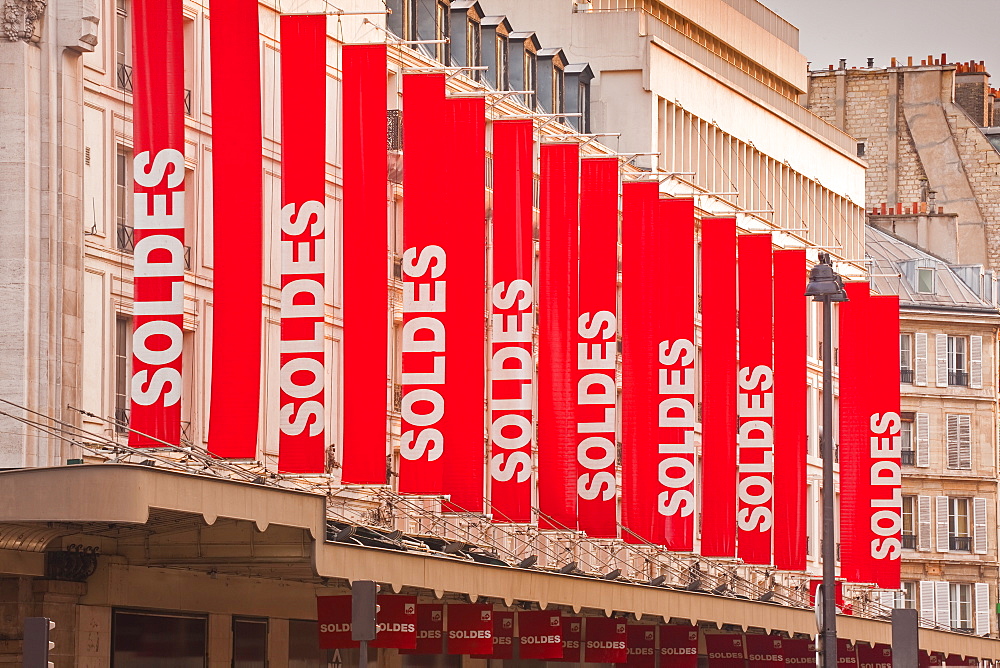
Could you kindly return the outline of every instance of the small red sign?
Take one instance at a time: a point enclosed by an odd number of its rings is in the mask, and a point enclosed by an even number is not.
[[[492,606],[483,604],[457,604],[448,606],[448,633],[447,654],[486,654],[492,652],[493,644],[493,615]]]
[[[627,625],[627,661],[617,665],[635,668],[655,668],[657,664],[656,659],[657,655],[656,644],[656,625],[640,625]]]
[[[890,645],[878,644],[871,646],[865,643],[859,643],[857,646],[859,668],[892,668],[892,653]]]
[[[416,645],[416,626],[417,620],[416,609],[417,605],[415,596],[378,595],[377,602],[379,609],[377,615],[377,635],[375,640],[368,644],[372,647],[407,649],[414,649]]]
[[[492,653],[473,655],[473,658],[494,659],[514,659],[514,612],[493,611],[493,646]]]
[[[401,649],[400,654],[441,654],[443,650],[444,606],[440,604],[416,604],[416,641],[414,649]]]
[[[749,668],[781,668],[784,664],[783,638],[769,635],[755,634],[746,634],[745,639],[746,650]]]
[[[352,595],[340,595],[338,596],[317,596],[317,615],[319,631],[319,644],[321,649],[332,649],[355,648],[359,646],[358,642],[352,640],[351,628],[352,606]]]
[[[553,661],[580,663],[582,655],[582,618],[578,617],[563,617],[561,621],[562,627],[562,647],[563,653],[561,659],[554,659]]]
[[[843,638],[838,638],[837,663],[838,667],[842,666],[846,668],[849,668],[858,666],[857,651],[855,646],[848,640]]]
[[[816,666],[816,646],[814,640],[807,638],[793,638],[783,640],[784,660],[784,666]]]
[[[705,634],[705,639],[710,668],[745,668],[745,656],[743,636],[739,634],[726,634],[717,633],[713,634]]]
[[[604,663],[624,663],[627,659],[627,640],[626,621],[622,618],[588,617],[586,621],[585,662]]]
[[[559,659],[563,657],[563,623],[560,611],[524,611],[518,613],[518,635],[519,659],[533,659],[548,660]]]
[[[661,666],[675,668],[696,668],[698,661],[698,627],[691,625],[664,625],[659,627],[659,653]]]

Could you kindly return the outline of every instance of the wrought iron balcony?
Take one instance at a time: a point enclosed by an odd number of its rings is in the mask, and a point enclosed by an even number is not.
[[[119,89],[131,94],[133,91],[133,66],[123,63],[118,63],[116,71],[116,85]],[[188,116],[192,115],[192,91],[189,89],[184,89],[184,102],[185,112]]]
[[[902,549],[916,549],[917,545],[917,536],[913,534],[901,534],[901,539]]]
[[[912,450],[901,450],[900,455],[901,460],[901,464],[905,466],[915,466],[915,457],[916,453]]]
[[[134,231],[133,226],[119,224],[117,227],[117,249],[126,253],[134,253],[135,244]],[[191,270],[192,263],[191,254],[192,250],[190,246],[184,246],[184,266],[185,270]]]
[[[950,536],[949,541],[949,549],[955,551],[971,551],[971,537],[967,536]]]
[[[914,383],[914,373],[913,369],[907,368],[900,368],[900,379],[901,383],[910,384]]]
[[[387,148],[391,151],[402,151],[402,127],[401,110],[395,109],[387,110]]]
[[[969,377],[967,371],[957,370],[948,370],[948,384],[952,386],[969,386]]]

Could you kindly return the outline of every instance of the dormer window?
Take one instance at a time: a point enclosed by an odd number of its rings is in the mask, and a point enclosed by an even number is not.
[[[564,72],[566,65],[566,58],[561,49],[547,49],[538,51],[538,76],[536,90],[538,97],[538,106],[546,113],[558,114],[564,112]]]
[[[593,73],[588,64],[584,63],[576,63],[565,66],[565,113],[570,114],[582,114],[578,117],[567,117],[567,122],[579,132],[587,133],[591,132],[590,113],[590,89]]]
[[[450,15],[452,31],[451,52],[451,64],[455,66],[468,67],[479,67],[482,63],[482,31],[481,22],[483,18],[483,13],[478,1],[474,0],[454,0],[450,7]],[[468,77],[477,81],[481,80],[482,74],[480,70],[471,69],[465,72]]]
[[[483,73],[482,79],[488,86],[497,90],[507,90],[509,86],[508,64],[509,52],[508,36],[511,32],[509,23],[504,16],[489,16],[483,18],[480,23],[481,40],[481,64],[487,68]]]
[[[918,293],[925,294],[934,294],[936,290],[935,287],[935,269],[932,267],[916,267],[916,288]]]
[[[536,105],[537,55],[541,45],[533,32],[514,32],[509,35],[509,87],[514,90],[531,91],[530,93],[525,94],[523,102],[529,109],[534,110]]]

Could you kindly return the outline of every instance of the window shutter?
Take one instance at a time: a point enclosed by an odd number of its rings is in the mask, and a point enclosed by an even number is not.
[[[919,604],[921,623],[922,626],[928,626],[934,623],[936,618],[935,599],[935,582],[931,581],[919,581]]]
[[[981,336],[970,336],[970,384],[972,388],[979,389],[983,388],[983,365],[982,361],[983,353],[983,340]]]
[[[918,496],[917,500],[918,526],[917,534],[918,546],[918,550],[923,551],[930,551],[932,538],[932,519],[931,496]]]
[[[947,422],[946,431],[947,468],[952,469],[956,469],[960,468],[959,442],[959,416],[954,414],[949,414],[945,417]]]
[[[941,552],[948,552],[950,544],[949,538],[949,497],[945,496],[937,496],[936,499],[936,551]]]
[[[936,620],[937,624],[946,627],[950,627],[950,613],[949,582],[935,581],[935,596]]]
[[[936,383],[937,387],[948,387],[948,382],[947,334],[936,334]]]
[[[930,467],[929,439],[929,415],[925,413],[917,413],[915,417],[916,439],[916,465],[919,467]]]
[[[973,498],[973,532],[974,552],[977,554],[988,554],[988,548],[987,500],[983,498]]]
[[[892,590],[882,590],[879,592],[880,602],[881,605],[888,610],[892,610],[895,606],[895,602],[896,592]]]
[[[958,468],[966,470],[971,470],[971,415],[958,415]]]
[[[975,634],[978,636],[987,636],[990,632],[990,623],[991,613],[989,595],[989,585],[985,583],[975,583]]]
[[[914,384],[918,386],[927,386],[927,333],[915,333],[914,338],[915,345],[914,358]]]

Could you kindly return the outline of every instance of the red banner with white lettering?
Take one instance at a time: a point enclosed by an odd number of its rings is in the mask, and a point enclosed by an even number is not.
[[[807,299],[803,294],[806,281],[806,253],[804,249],[789,249],[774,252],[774,483],[774,558],[776,567],[783,570],[806,570],[806,515],[807,361]]]
[[[856,646],[851,643],[849,639],[838,638],[837,643],[837,665],[846,667],[857,666],[858,662]]]
[[[550,661],[565,662],[580,662],[582,657],[582,646],[583,642],[582,625],[582,618],[578,617],[562,617],[561,623],[562,629],[562,658],[550,659]]]
[[[493,611],[493,642],[492,653],[473,655],[473,658],[496,659],[514,659],[514,613],[505,611]]]
[[[132,9],[134,60],[133,80],[134,144],[134,315],[133,320],[130,428],[129,445],[133,447],[161,447],[180,443],[185,258],[184,237],[184,55],[181,0],[133,0]]]
[[[617,390],[615,377],[617,358],[617,310],[619,162],[617,158],[593,158],[581,161],[579,268],[579,314],[576,324],[577,341],[576,368],[578,374],[576,407],[577,473],[576,481],[579,529],[596,538],[618,538],[617,516],[616,447],[616,423]]]
[[[337,596],[317,596],[317,615],[319,635],[319,648],[324,649],[338,649],[359,647],[359,643],[353,640],[351,627],[352,617],[352,595],[339,595]]]
[[[416,633],[417,614],[416,609],[417,605],[415,596],[390,595],[378,595],[377,600],[378,609],[377,616],[377,634],[376,639],[370,642],[368,646],[375,647],[406,649],[415,649],[417,640]]]
[[[546,660],[559,659],[563,657],[563,622],[560,611],[555,610],[525,611],[518,613],[519,658],[523,660],[530,659]]]
[[[698,660],[698,627],[691,625],[660,625],[659,630],[659,647],[660,665],[664,667],[679,668],[697,668]]]
[[[627,626],[627,660],[616,665],[637,668],[653,668],[657,667],[656,636],[657,625],[644,625],[636,624]]]
[[[658,184],[654,182],[623,183],[621,320],[622,326],[622,488],[621,492],[623,539],[631,543],[653,542],[665,544],[665,522],[659,497],[662,487],[658,476],[661,458],[658,445],[661,436],[658,421],[659,402],[659,375],[664,366],[660,363],[659,348],[664,339],[670,312],[664,300],[663,256],[665,235],[659,216]]]
[[[449,189],[447,215],[435,214],[444,218],[448,234],[441,242],[446,251],[448,266],[447,307],[443,317],[447,334],[447,381],[444,388],[446,412],[445,490],[451,500],[442,504],[442,511],[483,513],[485,507],[486,485],[486,417],[483,410],[486,396],[485,346],[487,341],[484,296],[486,288],[486,254],[487,238],[485,192],[485,97],[451,99],[447,101],[445,117],[452,131],[447,154],[451,172],[445,179]]]
[[[281,15],[282,134],[281,281],[280,401],[279,471],[290,473],[324,473],[326,464],[325,441],[325,357],[324,353],[325,275],[325,142],[316,139],[325,136],[326,64],[326,15]]]
[[[343,45],[342,53],[343,163],[342,295],[344,325],[341,338],[343,386],[350,389],[342,394],[343,451],[341,475],[345,484],[386,484],[386,448],[389,363],[389,312],[388,265],[389,243],[386,168],[386,129],[385,78],[387,58],[386,44]]]
[[[456,604],[448,606],[447,622],[448,630],[447,654],[482,654],[491,652],[493,645],[493,613],[491,605],[481,604]]]
[[[711,633],[705,635],[705,639],[709,668],[745,668],[745,662],[744,639],[742,634],[731,634]]]
[[[446,388],[446,343],[458,345],[455,332],[446,336],[447,309],[451,302],[452,266],[446,248],[449,235],[455,232],[451,217],[442,215],[440,204],[454,194],[455,184],[449,182],[450,170],[446,148],[452,140],[443,119],[445,112],[445,74],[404,74],[403,85],[407,130],[403,135],[403,180],[406,193],[403,203],[403,273],[402,390],[400,455],[398,491],[403,494],[443,494],[447,427],[446,398],[452,391]]]
[[[701,269],[702,311],[702,447],[702,489],[701,554],[708,556],[735,557],[737,470],[736,447],[737,420],[736,413],[737,383],[737,242],[735,218],[704,218],[702,222]]]
[[[738,556],[749,564],[771,564],[772,558],[774,443],[773,372],[773,302],[772,247],[770,234],[738,236],[738,249],[740,354],[738,377],[737,411],[739,427],[737,441],[738,481],[737,492],[738,508],[737,512]]]
[[[898,348],[898,299],[894,297],[870,297],[868,282],[847,284],[848,302],[840,304],[840,435],[842,552],[841,573],[848,581],[870,583],[888,589],[899,588],[901,539],[900,461],[899,372],[894,353],[887,360],[885,356]]]
[[[892,648],[888,645],[882,644],[878,644],[871,646],[866,643],[858,643],[857,648],[858,662],[859,668],[892,668]]]
[[[575,371],[578,300],[579,144],[575,143],[543,144],[540,149],[541,161],[541,211],[538,300],[539,312],[538,357],[538,488],[539,524],[543,529],[577,529],[577,490],[573,482],[577,477],[577,429],[575,421],[577,394]]]
[[[532,217],[533,165],[533,123],[530,119],[497,120],[493,124],[493,219],[492,250],[490,404],[490,498],[494,522],[531,523],[533,423],[532,412],[534,368],[533,349],[534,313]]]
[[[621,663],[627,661],[627,638],[626,621],[622,618],[588,617],[585,621],[585,637],[584,662],[593,663]]]
[[[746,634],[745,639],[748,668],[781,668],[784,664],[783,639],[776,636],[757,634]]]
[[[260,66],[246,60],[246,54],[259,52],[258,6],[238,0],[212,0],[210,4],[212,120],[211,172],[212,238],[218,241],[211,250],[213,273],[211,333],[211,376],[208,449],[215,457],[256,459],[261,392],[262,326],[262,278],[263,256],[262,134]],[[184,71],[180,63],[176,64],[178,75]]]
[[[660,200],[659,228],[664,228],[661,263],[671,272],[669,280],[660,280],[663,290],[663,304],[667,304],[669,316],[663,322],[663,332],[659,335],[658,354],[660,367],[658,383],[659,400],[658,415],[659,437],[657,441],[660,455],[657,470],[659,489],[657,499],[657,508],[665,524],[665,547],[675,551],[690,551],[694,550],[696,457],[694,444],[696,415],[696,354],[694,321],[696,308],[695,279],[695,224],[693,199],[677,199]]]
[[[944,665],[944,654],[937,652],[929,652],[925,650],[918,650],[918,668],[930,668]]]
[[[782,645],[784,656],[784,666],[816,666],[816,644],[812,639],[806,638],[792,638],[782,640]]]
[[[441,654],[444,649],[444,604],[416,604],[416,641],[414,649],[401,649],[399,654]]]

